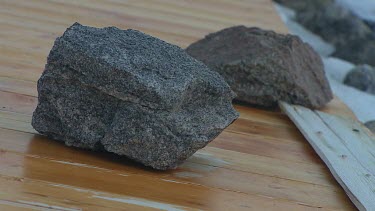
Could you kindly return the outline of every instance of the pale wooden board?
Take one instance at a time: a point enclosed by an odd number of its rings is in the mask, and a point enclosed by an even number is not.
[[[281,101],[280,105],[282,109],[292,120],[302,132],[306,138],[328,167],[336,179],[344,189],[357,208],[361,210],[375,210],[375,138],[366,131],[358,121],[351,119],[343,118],[317,111],[313,111],[304,107],[300,106],[291,105]]]
[[[125,29],[132,28],[138,29],[184,48],[209,33],[231,26],[238,25],[257,26],[283,33],[287,31],[269,0],[111,0],[104,1],[94,0],[73,1],[43,0],[0,0],[0,185],[0,210],[16,210],[52,206],[69,209],[81,208],[85,210],[153,210],[165,206],[180,209],[231,210],[350,210],[356,209],[324,164],[287,116],[277,111],[269,111],[236,105],[236,109],[241,113],[240,118],[205,148],[199,151],[176,170],[163,172],[153,171],[128,160],[106,153],[98,153],[67,147],[60,143],[35,134],[30,124],[32,114],[37,102],[36,82],[43,70],[47,56],[55,38],[61,35],[69,25],[77,21],[83,24],[100,27],[112,25]],[[354,114],[336,98],[326,107],[325,111],[350,116]],[[92,198],[96,194],[100,194],[103,198]]]

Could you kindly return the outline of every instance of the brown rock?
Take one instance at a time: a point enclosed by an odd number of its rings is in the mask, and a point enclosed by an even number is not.
[[[318,108],[323,106],[330,101],[333,97],[329,84],[325,76],[322,62],[318,54],[307,44],[303,42],[296,36],[278,34],[272,31],[268,31],[257,28],[248,28],[244,26],[235,26],[209,35],[197,42],[192,44],[186,49],[188,53],[222,75],[237,95],[237,100],[252,104],[264,106],[275,106],[278,100],[282,100],[290,103],[298,104],[312,108]]]

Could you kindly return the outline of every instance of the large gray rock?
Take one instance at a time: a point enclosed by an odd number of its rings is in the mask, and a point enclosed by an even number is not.
[[[344,84],[351,86],[365,92],[367,92],[375,95],[375,69],[372,67],[368,65],[358,65],[349,72],[346,76],[344,80]]]
[[[125,156],[157,169],[165,169],[174,168],[199,149],[205,146],[238,117],[238,113],[233,108],[231,102],[235,95],[221,76],[187,54],[180,48],[135,30],[123,30],[113,27],[99,29],[80,25],[76,23],[66,30],[62,37],[57,38],[48,58],[45,70],[38,82],[38,105],[33,115],[32,124],[37,131],[54,139],[63,141],[66,145],[95,150],[104,150]]]
[[[236,26],[208,35],[203,39],[194,43],[187,48],[188,53],[222,75],[237,94],[237,100],[253,104],[264,106],[276,106],[278,99],[291,103],[303,105],[312,108],[317,108],[323,106],[332,99],[332,92],[325,76],[322,62],[320,58],[309,45],[301,41],[298,37],[290,35],[282,35],[271,31],[267,31],[257,28],[249,28],[242,26]]]

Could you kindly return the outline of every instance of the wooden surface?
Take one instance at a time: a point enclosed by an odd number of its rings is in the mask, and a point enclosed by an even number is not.
[[[344,189],[349,197],[359,210],[375,210],[375,142],[375,138],[372,133],[368,133],[368,131],[364,130],[365,127],[357,121],[350,118],[343,118],[317,111],[313,111],[301,106],[290,105],[282,101],[280,105],[282,109],[294,122],[318,154],[326,164],[336,179]]]
[[[90,26],[104,26],[113,25],[123,28],[136,28],[165,40],[183,47],[211,32],[230,26],[242,24],[250,26],[257,26],[285,33],[286,29],[277,15],[270,1],[266,0],[182,0],[178,1],[166,0],[107,1],[91,0],[48,1],[40,0],[0,0],[0,210],[39,209],[47,208],[53,210],[104,210],[109,209],[144,210],[148,209],[187,210],[203,209],[208,210],[313,210],[322,208],[326,210],[351,210],[355,208],[318,156],[291,121],[282,113],[241,106],[235,108],[241,113],[240,117],[217,138],[205,148],[199,151],[178,169],[164,172],[147,169],[124,158],[105,153],[96,153],[67,147],[60,143],[36,134],[30,125],[31,116],[37,102],[36,82],[43,70],[46,58],[55,38],[63,33],[66,28],[76,21]],[[332,113],[338,113],[348,116],[353,115],[337,98],[325,110]]]

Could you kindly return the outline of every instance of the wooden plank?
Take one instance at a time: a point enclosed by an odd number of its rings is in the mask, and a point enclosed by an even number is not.
[[[290,142],[272,138],[268,138],[260,136],[240,134],[230,132],[226,130],[218,136],[209,146],[243,153],[269,157],[283,160],[293,162],[315,163],[321,165],[321,160],[311,148],[309,144],[305,142]]]
[[[162,210],[195,210],[191,208],[148,200],[105,192],[101,192],[96,190],[82,188],[54,183],[46,182],[19,177],[13,177],[0,175],[0,188],[2,191],[6,191],[7,194],[0,194],[0,207],[7,206],[5,210],[16,210],[24,209],[41,210],[77,211],[78,210]]]
[[[179,46],[184,47],[210,33],[226,27],[241,24],[271,29],[284,33],[287,31],[274,9],[270,0],[196,0],[183,1],[165,0],[109,0],[105,1],[93,0],[74,1],[40,0],[0,0],[0,148],[0,207],[6,209],[35,209],[35,206],[68,208],[93,210],[120,209],[139,210],[156,208],[142,205],[173,205],[172,209],[247,210],[313,210],[321,208],[328,210],[350,210],[354,208],[345,194],[331,175],[328,170],[289,119],[278,111],[270,111],[242,106],[235,106],[241,113],[239,121],[229,128],[208,146],[197,153],[176,170],[161,172],[146,169],[128,160],[105,153],[98,153],[67,147],[60,143],[35,134],[30,124],[31,115],[36,105],[36,82],[43,70],[47,56],[56,37],[61,35],[66,28],[76,21],[89,25],[100,27],[112,25],[122,28],[135,28]],[[341,102],[336,100],[326,108],[331,112],[342,112],[344,116],[351,113]],[[93,197],[98,192],[102,198]]]
[[[209,146],[214,145],[215,141],[204,149],[202,151],[203,154],[197,154],[188,161],[205,165],[209,165],[215,167],[223,167],[229,169],[247,172],[281,178],[326,186],[335,186],[335,181],[334,181],[321,163],[316,164],[299,162],[292,162],[289,160],[283,160],[278,157],[274,158],[270,157],[269,154],[257,155],[248,154]],[[57,155],[62,155],[64,159],[71,159],[71,153],[76,152],[67,147],[62,149],[61,148],[62,146],[56,142],[51,142],[47,139],[39,136],[34,136],[27,133],[20,133],[16,131],[11,131],[0,129],[2,136],[0,144],[0,148],[11,151],[22,153],[31,153],[40,156],[49,156],[57,151],[63,151]],[[87,158],[81,157],[81,161],[74,161],[77,162],[89,162],[89,159],[93,159],[95,157],[91,156]],[[230,143],[235,137],[231,137],[225,140]],[[296,173],[290,170],[294,168],[301,170]],[[213,155],[217,159],[211,159]],[[67,151],[67,155],[65,155],[64,151]],[[106,164],[99,164],[104,166]],[[86,151],[81,151],[82,153]],[[74,157],[78,159],[75,155]]]
[[[317,111],[313,111],[303,107],[290,105],[281,101],[280,106],[283,109],[302,132],[306,138],[326,164],[336,179],[344,189],[354,204],[361,210],[375,210],[375,158],[374,154],[375,149],[374,145],[375,139],[371,137],[362,129],[360,124],[353,121],[333,116]]]
[[[247,159],[241,159],[243,163],[241,165],[237,159],[229,159],[229,157],[239,157],[238,153],[219,149],[212,147],[199,151],[176,171],[162,173],[144,172],[138,171],[136,166],[123,159],[119,160],[115,156],[111,156],[107,153],[97,153],[66,147],[57,142],[52,142],[46,138],[25,134],[20,134],[16,132],[0,130],[4,137],[0,139],[0,148],[6,152],[24,154],[28,156],[56,161],[61,161],[61,163],[72,164],[100,169],[107,169],[112,174],[138,175],[156,177],[177,182],[203,185],[203,186],[223,189],[250,194],[259,194],[270,197],[298,201],[311,206],[324,205],[331,207],[341,208],[347,206],[341,204],[340,199],[343,193],[339,194],[340,190],[335,188],[333,184],[327,184],[323,187],[316,184],[293,181],[288,176],[288,180],[273,176],[277,171],[267,173],[263,171],[264,174],[253,173],[255,168],[249,168],[252,166],[263,166],[264,163],[257,163],[252,155]],[[290,172],[290,168],[282,167],[284,163],[279,161],[278,169],[285,168],[285,172]],[[323,192],[327,196],[323,201],[318,199]],[[110,158],[120,162],[109,163]],[[223,158],[216,156],[219,153],[224,154]],[[12,144],[15,140],[19,140],[18,145]],[[269,161],[268,164],[273,166],[278,165]],[[319,169],[311,169],[310,172],[319,171]],[[246,158],[246,153],[241,156]],[[309,193],[304,192],[308,188]],[[263,158],[263,162],[268,160]],[[273,162],[278,162],[275,158]],[[125,161],[122,165],[120,161]],[[54,153],[57,151],[61,153]]]
[[[0,110],[19,113],[24,114],[32,114],[37,104],[37,98],[30,96],[9,92],[4,91],[0,91]]]
[[[15,187],[9,190],[10,195],[0,195],[1,198],[11,198],[7,200],[0,200],[0,208],[3,201],[9,202],[7,203],[21,200],[24,202],[44,201],[44,204],[51,204],[56,206],[56,201],[61,203],[60,207],[66,207],[81,208],[84,210],[197,210],[195,209],[178,205],[173,205],[139,198],[104,192],[93,189],[87,189],[79,187],[55,183],[51,183],[35,180],[14,178],[13,180],[4,180],[3,177],[8,178],[4,176],[0,178],[0,187]],[[315,209],[307,206],[282,202],[280,206],[270,203],[274,200],[270,200],[264,197],[259,196],[253,198],[246,202],[252,204],[250,209],[275,210],[293,210],[297,209],[302,210],[315,210]],[[39,193],[51,193],[50,197],[43,196]],[[248,210],[244,202],[243,207],[238,208],[240,210]],[[215,208],[214,204],[211,208]]]
[[[21,203],[8,200],[1,200],[0,198],[0,208],[1,210],[14,211],[14,210],[21,211],[27,211],[34,210],[34,211],[38,209],[38,207],[31,205],[26,205]],[[39,208],[40,210],[40,207]]]
[[[261,115],[265,118],[261,121],[256,121],[246,118],[246,116],[252,115],[256,116],[261,114],[254,114],[257,112],[252,112],[251,114],[247,114],[247,112],[243,112],[239,119],[227,128],[227,130],[237,133],[244,134],[261,135],[262,137],[275,138],[289,141],[293,141],[300,140],[302,136],[295,127],[290,127],[290,121],[288,126],[275,130],[275,128],[283,127],[278,125],[275,126],[274,121],[275,117],[271,118],[274,114],[268,112],[268,115]],[[0,102],[0,110],[20,113],[27,114],[32,114],[36,106],[37,98],[33,96],[13,93],[9,92],[1,91],[2,87],[0,85],[0,97],[5,100]],[[28,83],[22,86],[14,86],[23,83],[21,82],[18,83],[7,83],[7,85],[2,85],[8,90],[22,90],[23,93],[27,92],[28,88]],[[26,105],[21,101],[27,101]],[[245,110],[242,106],[242,110],[245,111]],[[34,90],[31,86],[30,89]],[[10,79],[11,82],[14,79]],[[242,118],[243,115],[245,118]],[[268,116],[268,120],[266,117]]]
[[[259,139],[258,144],[253,146],[252,154],[256,155],[265,156],[277,159],[277,160],[271,159],[265,159],[258,156],[251,156],[245,160],[254,161],[247,164],[241,164],[242,161],[235,161],[240,162],[236,168],[237,169],[252,169],[254,173],[258,173],[270,175],[276,175],[281,178],[292,179],[300,181],[304,181],[313,183],[326,184],[325,180],[328,178],[326,174],[322,175],[320,162],[318,169],[307,168],[302,165],[295,163],[297,161],[299,164],[302,160],[300,159],[301,155],[305,156],[306,155],[314,156],[315,161],[317,161],[317,157],[307,144],[305,142],[302,136],[299,135],[299,131],[294,129],[293,133],[298,134],[297,139],[293,140],[281,139],[279,134],[284,134],[277,131],[279,130],[284,131],[285,127],[271,127],[264,132],[265,133],[271,134],[271,137],[277,137],[273,142],[273,138],[269,139],[263,135],[260,135],[258,130],[251,129],[249,133],[243,135],[239,134],[230,135],[225,138],[217,137],[222,143],[226,143],[228,149],[233,151],[237,144],[241,144],[241,146],[237,147],[237,151],[248,153],[252,149],[249,144],[255,144],[253,139]],[[28,115],[12,113],[12,118],[17,121],[11,121],[9,118],[9,113],[4,112],[3,115],[5,119],[4,120],[0,119],[0,123],[4,125],[12,125],[6,128],[14,127],[12,128],[22,131],[33,131],[30,125],[31,115]],[[281,144],[285,142],[286,145],[284,151],[279,151],[275,150],[276,155],[270,154],[270,145],[264,147],[264,153],[259,153],[260,143],[266,143],[265,140],[269,140],[274,143],[275,144],[274,148],[281,150]],[[283,162],[274,162],[284,157],[284,156],[296,154],[297,158],[285,160],[288,161],[294,161],[293,163]],[[302,143],[304,147],[298,149],[307,149],[305,150],[288,153],[288,150],[295,148],[287,145],[294,144],[300,145]],[[245,125],[241,126],[251,128],[258,124],[257,122],[245,121]],[[239,143],[235,144],[236,137],[242,136],[243,143]],[[297,173],[290,170],[293,166],[302,170]],[[251,108],[242,108],[243,114],[253,110]],[[275,114],[271,112],[264,112],[263,110],[264,116],[271,116]],[[211,145],[215,146],[216,141]],[[218,143],[216,146],[223,146]],[[246,148],[244,143],[248,143]],[[22,128],[30,128],[27,130]],[[254,130],[254,134],[250,132]],[[258,112],[259,108],[255,111]],[[26,122],[21,124],[22,121]],[[229,129],[228,132],[232,132]],[[273,136],[272,133],[276,133]]]
[[[262,156],[267,156],[272,158],[293,161],[298,160],[299,162],[314,163],[321,163],[319,158],[310,148],[309,144],[304,141],[292,142],[294,141],[284,141],[279,139],[269,138],[257,135],[240,134],[225,130],[225,131],[216,138],[215,141],[211,142],[209,146],[211,146],[223,149]],[[31,115],[5,111],[0,111],[0,128],[15,130],[38,134],[31,126]],[[305,149],[306,153],[300,153]]]
[[[0,89],[1,91],[17,93],[30,96],[37,96],[37,90],[36,83],[34,82],[16,79],[13,78],[3,77],[0,76]]]
[[[109,4],[105,2],[100,2],[84,4],[76,1],[57,2],[35,1],[9,1],[3,0],[4,11],[1,13],[5,15],[3,19],[7,19],[5,16],[12,16],[11,23],[20,24],[16,16],[20,17],[27,22],[36,20],[39,22],[55,22],[52,24],[64,23],[65,28],[74,21],[79,21],[83,23],[95,26],[116,25],[122,28],[135,28],[154,35],[173,43],[179,42],[181,47],[185,47],[192,42],[202,37],[211,31],[215,31],[235,24],[256,25],[269,28],[266,23],[260,24],[266,20],[271,21],[267,19],[256,18],[264,6],[260,7],[260,10],[256,10],[252,13],[240,13],[245,15],[239,19],[230,20],[231,13],[225,12],[227,23],[219,23],[223,16],[214,16],[215,22],[208,22],[204,19],[193,16],[186,17],[179,13],[173,14],[173,12],[156,11],[152,7],[148,7],[137,6],[143,2],[138,1],[132,5],[124,5],[123,3],[119,5]],[[6,7],[16,9],[21,12],[19,13],[8,11]],[[286,31],[284,27],[279,27],[279,31]],[[50,19],[45,19],[42,15],[50,17]],[[250,14],[250,18],[244,18]],[[238,5],[236,9],[242,8]],[[82,14],[88,14],[84,17]],[[100,10],[96,9],[100,6]],[[173,33],[177,33],[172,37]],[[58,31],[63,31],[63,28]],[[34,11],[38,13],[33,14]],[[119,19],[123,20],[121,23]],[[185,37],[187,39],[180,39]]]
[[[168,179],[168,177],[159,177],[127,172],[118,172],[94,166],[43,158],[35,156],[24,156],[13,153],[6,152],[2,152],[0,163],[0,174],[9,177],[15,177],[47,182],[87,189],[94,189],[101,192],[109,192],[114,194],[138,198],[143,198],[144,200],[189,207],[199,209],[206,209],[215,210],[219,209],[226,210],[244,210],[253,207],[256,209],[263,209],[267,207],[274,206],[276,202],[280,208],[287,207],[294,209],[307,207],[291,201],[255,194],[245,193],[195,184],[195,183],[184,182]],[[315,206],[307,204],[310,208]],[[152,171],[144,171],[148,173]],[[341,206],[345,209],[345,205]],[[300,204],[306,204],[301,202]]]
[[[357,121],[352,119],[342,118],[331,115],[326,114],[322,112],[315,112],[325,123],[328,128],[335,132],[335,134],[351,153],[357,161],[363,165],[372,175],[375,175],[375,138],[366,130],[364,126]]]
[[[287,116],[273,112],[266,111],[258,109],[240,106],[235,105],[235,108],[241,112],[240,118],[245,120],[237,120],[232,127],[224,130],[230,132],[224,140],[221,135],[218,137],[217,146],[223,147],[226,149],[234,150],[235,149],[240,152],[252,152],[259,155],[259,150],[261,150],[264,144],[263,151],[266,152],[271,152],[270,150],[275,149],[274,153],[278,153],[277,158],[295,155],[300,158],[296,160],[303,160],[308,159],[311,161],[320,162],[313,151],[302,153],[296,149],[308,149],[309,145],[304,141],[298,130],[294,127],[292,127],[290,120],[283,122]],[[7,107],[4,107],[2,112],[0,109],[0,117],[4,118],[0,122],[2,128],[12,129],[29,132],[35,132],[30,125],[31,119],[31,110],[29,114],[24,114],[13,112],[8,112]],[[9,99],[3,98],[7,101],[12,101],[12,93],[7,93]],[[10,111],[18,110],[16,104]],[[294,134],[293,139],[289,139],[290,134]],[[233,140],[232,142],[227,142],[227,138]],[[280,121],[280,124],[274,124],[275,121]],[[234,140],[232,136],[239,138]],[[264,132],[269,135],[265,137]],[[14,94],[15,99],[18,95]],[[269,155],[267,156],[276,157],[273,155]]]

